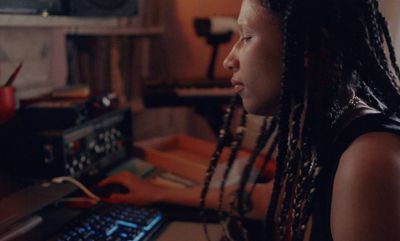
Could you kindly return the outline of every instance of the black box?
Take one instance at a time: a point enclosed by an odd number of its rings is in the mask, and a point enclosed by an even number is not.
[[[77,178],[94,176],[130,157],[132,148],[132,126],[131,111],[128,109],[123,109],[110,112],[78,125],[63,129],[52,129],[36,131],[28,128],[25,123],[30,120],[17,120],[7,126],[0,127],[0,152],[2,156],[0,164],[2,172],[19,176],[46,178],[58,176],[72,176]]]
[[[109,16],[107,17],[116,16],[134,16],[138,15],[139,7],[139,0],[70,0],[70,3],[68,11],[70,16],[83,16],[102,17]]]
[[[65,0],[0,0],[0,13],[26,14],[41,14],[45,12],[47,13],[56,15],[65,14],[65,9],[67,1]]]

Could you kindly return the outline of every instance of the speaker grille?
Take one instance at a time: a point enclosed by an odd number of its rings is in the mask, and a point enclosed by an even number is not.
[[[107,11],[111,10],[115,10],[123,7],[128,1],[129,0],[88,0],[93,6]]]
[[[0,13],[12,13],[35,14],[39,14],[46,11],[52,14],[58,14],[62,13],[64,9],[63,10],[62,0],[40,0],[42,1],[34,0],[0,0]]]
[[[76,16],[134,16],[138,14],[138,0],[70,0],[70,14]]]

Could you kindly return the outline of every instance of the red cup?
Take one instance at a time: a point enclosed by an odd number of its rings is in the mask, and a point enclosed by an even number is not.
[[[0,87],[0,124],[3,124],[10,120],[15,114],[16,104],[14,90],[15,89],[11,86],[3,86],[5,87]]]

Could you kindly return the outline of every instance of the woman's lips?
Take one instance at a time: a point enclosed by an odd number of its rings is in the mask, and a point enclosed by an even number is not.
[[[244,84],[238,80],[234,79],[231,79],[231,83],[233,87],[233,91],[236,95],[237,94],[240,92],[244,89]]]
[[[240,92],[244,89],[244,86],[242,85],[234,85],[233,88],[234,93],[237,94]]]

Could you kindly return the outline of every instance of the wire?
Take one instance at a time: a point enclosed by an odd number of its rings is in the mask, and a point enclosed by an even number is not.
[[[92,204],[97,204],[97,201],[91,198],[85,197],[73,197],[69,198],[65,198],[58,200],[61,202],[79,202],[84,203],[84,202]]]
[[[63,176],[59,177],[56,177],[52,179],[52,182],[57,183],[69,182],[73,184],[83,191],[87,196],[97,202],[100,201],[101,198],[96,195],[92,192],[80,182],[76,179],[72,177],[68,176]]]

